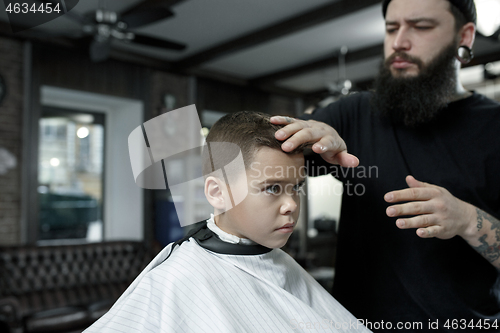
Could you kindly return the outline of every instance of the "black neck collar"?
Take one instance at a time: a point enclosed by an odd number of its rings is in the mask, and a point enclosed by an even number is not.
[[[207,221],[199,222],[200,226],[195,228],[191,231],[183,238],[176,242],[174,245],[179,245],[190,238],[193,237],[200,246],[215,253],[223,254],[244,255],[258,255],[270,252],[272,249],[266,247],[259,244],[253,245],[234,244],[223,241],[212,231],[207,226]]]

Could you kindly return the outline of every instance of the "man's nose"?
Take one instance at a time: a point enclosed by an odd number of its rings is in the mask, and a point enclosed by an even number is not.
[[[402,27],[398,29],[398,30],[393,41],[393,45],[392,46],[393,50],[398,51],[406,51],[410,49],[411,47],[411,43],[409,38],[408,31],[403,27]]]

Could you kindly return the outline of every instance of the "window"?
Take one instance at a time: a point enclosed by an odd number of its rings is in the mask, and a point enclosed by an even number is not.
[[[93,241],[102,241],[103,215],[104,135],[104,114],[69,110],[50,107],[43,107],[39,123],[40,127],[38,173],[39,221],[38,241],[61,239],[77,239]]]

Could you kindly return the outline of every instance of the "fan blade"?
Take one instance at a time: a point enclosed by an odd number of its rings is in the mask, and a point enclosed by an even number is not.
[[[144,35],[136,34],[132,42],[145,45],[150,46],[168,49],[176,50],[180,51],[185,49],[187,45],[171,41],[165,40],[152,37]]]
[[[167,8],[159,7],[154,8],[149,8],[139,9],[127,14],[121,15],[120,21],[126,23],[127,27],[131,29],[136,28],[156,22],[165,19],[169,17],[174,16],[173,12]]]
[[[110,39],[105,39],[101,40],[93,39],[90,45],[89,50],[90,57],[93,62],[98,62],[103,61],[107,59],[111,48],[111,44]]]
[[[56,38],[67,38],[72,40],[76,40],[86,36],[81,30],[82,29],[66,29],[62,30],[58,29],[53,29],[55,30],[43,30],[42,34],[48,36]]]
[[[175,14],[169,10],[170,7],[184,0],[145,0],[136,5],[121,13],[120,17],[122,18],[119,20],[127,24],[128,28],[136,28],[145,25],[150,24],[163,19],[173,16]]]

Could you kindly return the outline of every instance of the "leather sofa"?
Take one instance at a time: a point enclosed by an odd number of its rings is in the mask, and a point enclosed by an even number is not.
[[[107,242],[73,245],[0,247],[0,328],[8,327],[11,333],[30,332],[80,332],[104,314],[145,266],[150,262],[155,254],[142,243],[130,241]]]

